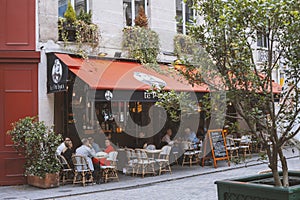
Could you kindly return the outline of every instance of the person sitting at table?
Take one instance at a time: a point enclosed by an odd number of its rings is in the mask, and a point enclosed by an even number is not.
[[[200,142],[199,141],[199,140],[196,135],[194,131],[193,133],[190,128],[186,128],[184,132],[185,132],[184,140],[187,141],[194,143]]]
[[[190,128],[186,128],[185,131],[185,135],[184,140],[192,143],[194,148],[197,148],[197,144],[195,144],[199,142],[199,140],[196,135],[194,131],[193,133]]]
[[[113,151],[115,151],[115,150],[111,144],[110,140],[106,139],[105,141],[106,149],[103,151],[108,154]],[[110,164],[109,160],[108,162],[106,158],[100,158],[100,165],[102,166],[106,165],[110,165]]]
[[[94,142],[94,138],[93,137],[89,137],[88,139],[90,144],[92,145],[92,148],[96,151],[94,152],[99,152],[100,150],[100,148],[98,144]]]
[[[66,148],[66,144],[65,146],[66,142],[68,142],[72,140],[68,137],[66,137],[64,141],[57,147],[56,151],[56,155],[61,155],[62,150]]]
[[[92,160],[92,158],[96,157],[96,153],[94,149],[92,147],[88,140],[89,139],[84,138],[81,140],[82,144],[82,145],[76,149],[76,155],[80,155],[85,157],[88,163],[88,165],[92,172],[93,170],[94,172],[94,166]]]
[[[67,146],[62,150],[61,155],[64,157],[71,168],[75,168],[74,167],[72,160],[72,156],[74,153],[72,141],[67,141],[69,142],[65,142],[65,146]]]
[[[161,138],[161,143],[167,145],[173,145],[174,143],[175,142],[171,140],[172,133],[172,129],[170,128],[168,129],[167,129],[166,133],[162,139]],[[163,144],[162,146],[164,146]]]

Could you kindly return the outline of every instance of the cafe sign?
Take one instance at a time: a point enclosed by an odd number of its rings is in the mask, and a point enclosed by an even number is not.
[[[53,54],[47,54],[47,93],[51,93],[65,91],[67,90],[67,85],[68,69],[66,65],[59,59]]]

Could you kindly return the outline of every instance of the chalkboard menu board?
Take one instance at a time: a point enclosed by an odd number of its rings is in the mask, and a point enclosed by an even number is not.
[[[208,130],[208,131],[204,144],[204,155],[210,155],[208,154],[210,153],[205,151],[210,151],[211,152],[211,156],[214,161],[214,166],[216,169],[217,165],[217,161],[220,160],[227,160],[228,162],[229,167],[230,165],[228,153],[226,147],[226,143],[223,130],[221,129],[217,129],[215,130]],[[204,166],[204,162],[207,158],[206,156],[203,160],[202,166]],[[208,142],[209,144],[209,145],[207,144]]]
[[[211,143],[213,148],[211,149],[215,152],[214,153],[215,158],[225,157],[226,155],[226,149],[222,132],[222,130],[218,131],[215,130],[210,132]]]

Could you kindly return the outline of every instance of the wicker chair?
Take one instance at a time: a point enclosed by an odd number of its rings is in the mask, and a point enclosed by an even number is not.
[[[137,174],[141,174],[144,179],[144,177],[145,174],[151,174],[155,175],[155,171],[154,167],[155,161],[154,159],[149,159],[147,154],[144,149],[136,149],[135,151],[136,153],[138,162],[137,163]]]
[[[239,155],[239,146],[238,148],[235,144],[235,140],[234,142],[233,138],[229,137],[226,137],[226,148],[230,155],[230,159],[235,158],[233,157],[237,157],[238,159]]]
[[[190,142],[183,142],[182,145],[183,143],[183,148],[185,151],[183,155],[183,157],[182,166],[186,164],[188,164],[191,168],[192,164],[196,164],[200,163],[200,159],[199,156],[201,152],[202,151],[194,150],[193,144]]]
[[[106,165],[102,166],[101,165],[102,175],[102,179],[105,183],[109,180],[115,180],[119,181],[118,173],[117,168],[117,159],[118,153],[117,151],[113,151],[108,154],[108,158],[106,160]]]
[[[72,169],[67,161],[64,156],[60,155],[57,155],[57,158],[61,166],[60,175],[60,180],[62,183],[63,186],[66,182],[72,182],[73,180],[74,173],[73,169]]]
[[[251,155],[252,157],[250,148],[251,142],[251,137],[247,135],[245,135],[241,137],[241,140],[239,145],[239,149],[242,150],[243,155],[244,159],[245,159],[248,154],[251,158]]]
[[[80,183],[84,184],[82,185],[85,186],[86,184],[87,183],[93,183],[93,178],[91,169],[90,169],[87,161],[85,157],[80,155],[74,155],[73,154],[72,159],[74,166],[74,175],[73,184]]]
[[[157,160],[156,158],[155,161],[158,163],[159,167],[159,175],[161,175],[161,172],[170,172],[171,175],[172,173],[169,161],[170,154],[172,147],[167,145],[163,147],[162,146],[162,151],[159,155]]]
[[[127,158],[127,160],[128,160],[126,165],[125,168],[126,169],[125,174],[132,174],[134,176],[136,173],[138,161],[137,158],[135,151],[132,149],[126,148],[125,150]]]

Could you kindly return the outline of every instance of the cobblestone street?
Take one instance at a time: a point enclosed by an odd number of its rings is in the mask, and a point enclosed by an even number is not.
[[[185,166],[184,167],[176,165],[172,167],[173,174],[166,173],[159,176],[148,176],[144,178],[127,176],[120,174],[120,181],[86,186],[76,185],[69,184],[55,188],[47,189],[41,189],[27,185],[13,186],[6,186],[0,187],[0,199],[7,200],[17,199],[20,200],[36,200],[40,199],[63,200],[82,200],[107,199],[114,200],[123,199],[127,200],[148,199],[168,199],[184,199],[217,200],[217,189],[214,183],[215,181],[257,174],[259,171],[268,170],[267,165],[257,161],[257,157],[252,157],[252,160],[247,160],[247,164],[243,163],[237,164],[231,163],[231,167],[227,165],[227,162],[223,161],[218,162],[218,169],[211,166],[200,167],[198,164],[191,167]],[[285,155],[289,156],[288,163],[290,170],[300,170],[300,162],[298,149],[294,152],[290,149],[285,151]]]
[[[257,174],[260,171],[267,169],[266,165],[259,165],[255,166],[243,168],[221,172],[208,174],[199,176],[166,182],[129,189],[123,189],[89,194],[70,197],[60,198],[61,199],[68,199],[77,200],[109,199],[113,200],[122,199],[129,199],[133,200],[144,199],[176,199],[180,200],[187,199],[213,200],[217,199],[217,186],[213,183],[217,180],[221,180],[231,178]],[[289,160],[290,169],[299,169],[299,158]]]
[[[131,200],[150,199],[156,199],[189,200],[193,199],[204,200],[217,200],[217,186],[213,183],[217,180],[220,180],[250,175],[254,175],[263,170],[267,170],[267,165],[258,165],[254,166],[221,172],[202,175],[194,177],[160,183],[139,187],[123,189],[118,189],[110,191],[105,192],[93,193],[84,195],[72,196],[74,197],[69,196],[64,198],[58,198],[61,199],[81,200],[108,199],[112,200],[125,199]],[[294,158],[296,159],[289,160],[289,166],[291,170],[300,169],[299,162],[299,158]]]

